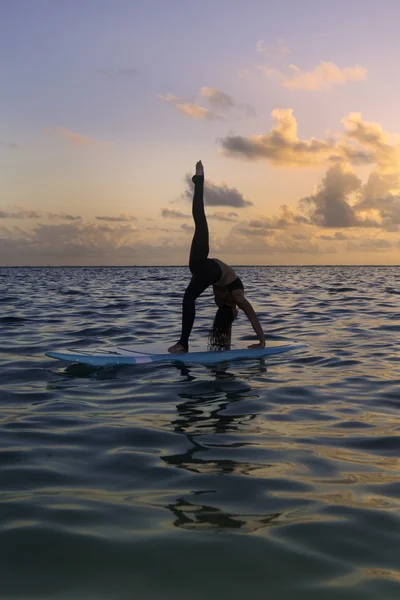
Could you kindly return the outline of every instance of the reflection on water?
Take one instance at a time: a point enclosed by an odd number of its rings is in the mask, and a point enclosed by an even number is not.
[[[398,331],[400,275],[397,268],[238,268],[271,339],[305,340],[309,349],[263,360],[206,367],[173,363],[164,365],[99,369],[58,363],[43,356],[48,347],[98,346],[105,337],[112,345],[154,339],[173,342],[179,330],[181,293],[186,281],[185,269],[103,269],[0,269],[0,294],[3,313],[0,317],[0,506],[2,599],[159,599],[242,598],[244,593],[257,600],[267,597],[326,600],[400,597],[400,571],[396,549],[400,541],[399,503],[400,493],[400,387],[398,343],[394,332]],[[206,335],[213,311],[206,294],[200,303],[194,336]],[[155,276],[166,279],[170,287],[162,299],[150,294]],[[235,324],[234,339],[252,339],[248,324],[243,317]],[[165,319],[165,302],[170,306],[170,319]]]
[[[167,505],[167,507],[177,519],[172,523],[177,527],[192,530],[214,530],[218,531],[224,529],[230,530],[241,529],[247,533],[259,531],[272,524],[279,519],[281,513],[266,515],[246,515],[230,514],[222,511],[215,507],[206,505],[189,503],[183,499],[179,499],[172,505]],[[197,495],[201,496],[200,491]],[[201,497],[197,500],[201,501]]]

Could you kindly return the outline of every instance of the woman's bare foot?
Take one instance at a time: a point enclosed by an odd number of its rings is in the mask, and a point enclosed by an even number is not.
[[[183,346],[179,342],[168,348],[168,352],[171,353],[183,353],[187,352]]]
[[[204,183],[204,169],[201,161],[196,162],[195,174],[192,178],[192,180],[195,185],[200,183]]]
[[[196,164],[196,168],[195,175],[198,176],[204,176],[204,169],[201,161],[198,161]]]

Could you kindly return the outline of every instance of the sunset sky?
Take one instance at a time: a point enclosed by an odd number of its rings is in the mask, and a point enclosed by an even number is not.
[[[0,265],[186,265],[193,229],[191,214],[192,185],[189,178],[197,160],[202,159],[206,174],[205,198],[211,238],[211,255],[233,264],[400,264],[400,118],[399,37],[400,3],[396,0],[204,0],[12,0],[0,2]]]

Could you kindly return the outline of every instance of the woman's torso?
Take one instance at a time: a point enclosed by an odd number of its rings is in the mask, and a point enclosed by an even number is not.
[[[217,282],[213,284],[213,288],[215,299],[215,301],[218,306],[222,306],[224,304],[235,305],[231,297],[231,293],[228,288],[229,284],[230,284],[238,278],[233,268],[226,264],[222,261],[214,258],[213,260],[220,266],[222,273],[221,278]]]
[[[222,273],[221,277],[213,286],[222,288],[229,285],[231,283],[238,277],[233,269],[233,268],[228,265],[219,259],[213,258],[213,259],[221,268]]]

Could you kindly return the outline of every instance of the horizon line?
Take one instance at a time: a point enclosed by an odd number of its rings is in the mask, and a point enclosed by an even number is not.
[[[45,264],[41,265],[0,265],[0,269],[3,268],[178,268],[189,268],[188,265],[177,264],[175,265],[139,265],[89,265],[48,265]],[[233,267],[240,268],[250,267],[253,268],[258,267],[279,268],[283,267],[287,268],[318,267],[316,268],[325,267],[400,267],[400,264],[317,264],[281,264],[253,264],[249,265],[243,264],[232,264]]]

